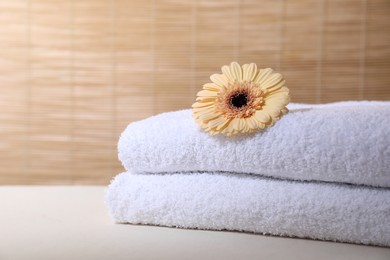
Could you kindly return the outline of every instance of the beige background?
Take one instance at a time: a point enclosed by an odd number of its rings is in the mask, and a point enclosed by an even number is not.
[[[291,90],[292,101],[316,103],[344,100],[390,100],[390,0],[283,0],[266,1],[250,0],[191,0],[122,1],[118,0],[0,0],[0,184],[71,184],[75,183],[104,184],[122,169],[116,155],[116,144],[120,133],[128,123],[165,111],[189,108],[202,84],[208,82],[209,75],[218,71],[221,66],[235,60],[241,63],[256,62],[259,67],[271,67],[283,73]]]

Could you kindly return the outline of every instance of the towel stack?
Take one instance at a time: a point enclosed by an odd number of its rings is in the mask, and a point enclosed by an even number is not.
[[[187,228],[242,231],[256,233],[385,246],[390,246],[390,102],[342,102],[322,105],[289,104],[290,112],[272,127],[254,134],[232,137],[212,136],[200,130],[193,119],[190,110],[185,110],[161,114],[129,125],[119,140],[119,158],[126,170],[112,181],[106,195],[106,201],[111,215],[117,223],[148,224]]]

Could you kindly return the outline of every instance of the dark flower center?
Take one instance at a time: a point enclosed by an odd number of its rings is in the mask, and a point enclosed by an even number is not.
[[[240,108],[246,105],[248,101],[248,98],[246,93],[238,93],[231,97],[231,105],[235,107],[236,108]]]

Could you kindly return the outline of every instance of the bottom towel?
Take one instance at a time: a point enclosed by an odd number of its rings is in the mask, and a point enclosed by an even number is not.
[[[114,178],[107,191],[106,202],[113,220],[119,223],[147,224],[188,228],[219,230],[231,230],[285,236],[384,246],[390,246],[390,189],[342,184],[300,182],[272,179],[255,176],[218,173],[139,174],[123,173]]]

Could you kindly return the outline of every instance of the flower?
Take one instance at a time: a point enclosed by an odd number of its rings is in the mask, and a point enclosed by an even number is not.
[[[213,135],[218,134],[223,134],[229,136],[241,133],[250,133],[258,129],[263,129],[274,124],[282,115],[288,112],[286,106],[290,101],[289,90],[285,85],[285,81],[281,74],[275,72],[269,68],[258,70],[255,63],[245,64],[241,67],[237,62],[232,62],[229,67],[226,65],[222,67],[222,74],[214,74],[210,76],[212,82],[204,84],[202,90],[198,92],[196,102],[192,105],[194,118],[201,128]]]

